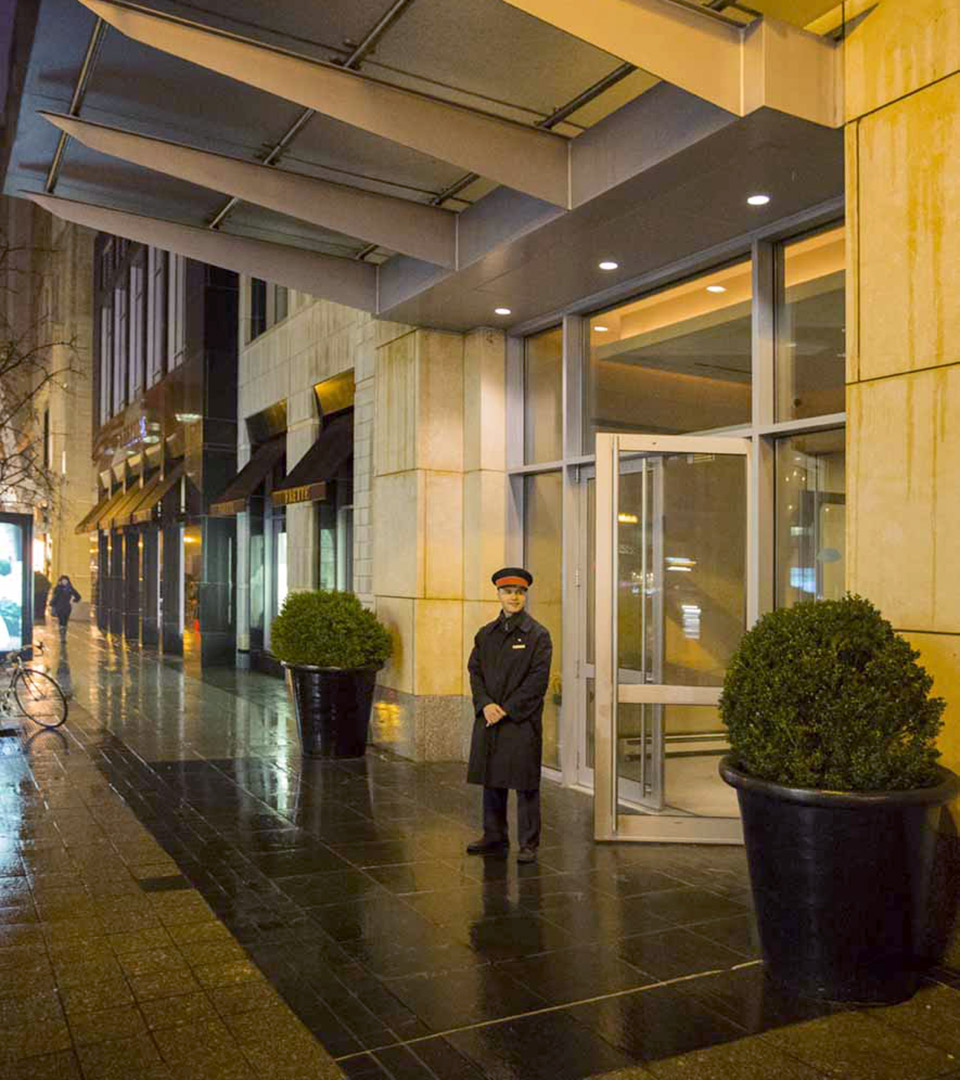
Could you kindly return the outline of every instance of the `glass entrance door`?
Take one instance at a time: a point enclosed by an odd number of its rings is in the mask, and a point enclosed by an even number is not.
[[[593,716],[593,770],[596,838],[650,841],[737,843],[742,837],[735,794],[718,778],[717,762],[727,745],[717,708],[726,665],[756,607],[749,591],[748,482],[752,444],[746,439],[598,434],[594,510],[595,563],[592,594]]]

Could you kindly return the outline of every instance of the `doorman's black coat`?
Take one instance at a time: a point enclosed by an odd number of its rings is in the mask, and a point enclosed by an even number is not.
[[[475,712],[475,719],[468,770],[468,782],[509,789],[532,790],[540,785],[543,703],[548,684],[553,644],[548,630],[524,612],[510,618],[508,632],[502,617],[484,626],[478,631],[468,665]],[[505,710],[507,716],[495,725],[487,727],[482,708],[493,702]]]

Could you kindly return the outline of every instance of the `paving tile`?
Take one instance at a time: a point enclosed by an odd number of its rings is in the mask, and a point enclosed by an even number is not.
[[[14,1062],[22,1059],[36,1057],[70,1049],[71,1044],[69,1031],[66,1022],[61,1018],[39,1020],[35,1019],[27,1023],[4,1029],[0,1045],[0,1063]]]
[[[82,1080],[79,1064],[73,1050],[67,1050],[38,1057],[33,1057],[4,1065],[0,1065],[0,1075],[5,1080]]]
[[[133,996],[127,983],[122,977],[102,982],[85,984],[62,990],[63,1005],[69,1019],[77,1013],[85,1013],[120,1007],[133,1003]]]
[[[881,1022],[947,1051],[960,1059],[960,990],[935,984],[922,986],[913,998],[906,1002],[892,1006],[870,1009],[870,1018]]]
[[[133,952],[122,955],[119,959],[120,966],[125,974],[129,976],[138,976],[150,974],[162,971],[172,971],[187,972],[190,967],[174,945],[168,948],[153,949],[142,952]]]
[[[793,1026],[769,1029],[762,1037],[786,1053],[801,1060],[828,1076],[851,1080],[900,1080],[908,1075],[911,1080],[926,1080],[955,1068],[957,1063],[953,1055],[879,1021],[864,1013],[848,1011]]]
[[[232,985],[251,979],[260,977],[260,973],[254,964],[247,960],[232,960],[223,962],[202,965],[193,969],[193,973],[201,985],[208,989]]]
[[[130,1080],[135,1077],[139,1080],[165,1080],[172,1075],[162,1061],[153,1040],[146,1034],[127,1038],[106,1041],[79,1048],[79,1054],[85,1080]]]
[[[175,969],[173,970],[161,970],[141,975],[130,975],[129,980],[133,993],[138,1001],[147,1001],[152,999],[189,993],[199,989],[199,984],[189,969]]]
[[[143,1017],[135,1005],[92,1012],[70,1012],[69,1027],[76,1046],[83,1046],[105,1041],[131,1037],[143,1034],[147,1030]]]
[[[282,1000],[270,984],[262,979],[248,979],[235,984],[213,988],[208,991],[209,997],[220,1016],[228,1016],[261,1009],[282,1003]]]

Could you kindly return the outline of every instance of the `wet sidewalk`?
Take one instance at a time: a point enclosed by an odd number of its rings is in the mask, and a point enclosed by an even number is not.
[[[460,765],[416,765],[372,749],[363,761],[328,763],[302,760],[283,684],[262,675],[221,671],[196,678],[178,661],[164,661],[75,625],[64,650],[53,640],[45,662],[73,691],[70,720],[62,731],[0,740],[0,969],[1,1077],[355,1077],[575,1080],[588,1077],[870,1078],[960,1077],[960,976],[947,967],[912,1002],[891,1009],[841,1010],[785,997],[765,983],[757,949],[743,851],[735,848],[599,845],[592,841],[590,799],[552,784],[544,786],[544,835],[538,865],[465,857],[463,847],[478,832],[479,792],[467,786]]]

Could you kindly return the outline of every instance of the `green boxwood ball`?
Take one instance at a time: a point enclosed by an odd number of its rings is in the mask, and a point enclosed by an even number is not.
[[[744,635],[727,671],[720,704],[721,717],[727,726],[734,764],[749,775],[787,786],[851,792],[901,790],[929,786],[937,782],[935,741],[941,727],[945,701],[929,697],[933,680],[917,662],[919,655],[869,601],[850,594],[841,600],[806,602],[765,615]]]
[[[390,656],[392,643],[389,633],[352,593],[318,590],[292,593],[288,595],[278,616],[273,621],[271,635],[271,650],[278,659],[288,664],[346,669],[381,667]]]

